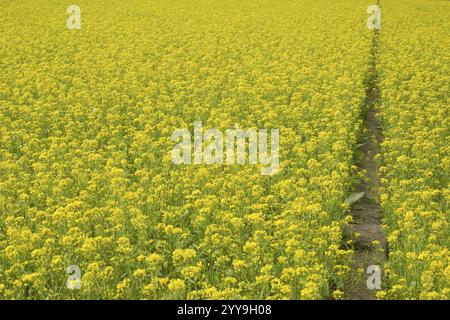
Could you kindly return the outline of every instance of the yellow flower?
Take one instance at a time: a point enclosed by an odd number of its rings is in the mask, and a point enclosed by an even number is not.
[[[143,269],[136,269],[133,273],[133,277],[138,278],[143,278],[146,274],[145,270]]]
[[[171,279],[168,285],[168,290],[176,292],[184,290],[186,286],[184,281],[180,279]]]
[[[338,289],[334,291],[333,291],[332,295],[333,299],[337,300],[341,300],[344,296],[344,292],[342,290]]]
[[[245,261],[237,259],[233,261],[233,268],[238,271],[244,269],[246,265]]]

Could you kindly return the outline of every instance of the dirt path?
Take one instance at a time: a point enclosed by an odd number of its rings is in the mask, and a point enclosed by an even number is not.
[[[353,300],[368,300],[375,299],[376,290],[369,290],[366,281],[370,274],[366,274],[367,267],[371,265],[382,267],[383,262],[387,257],[387,243],[381,228],[381,212],[378,193],[380,184],[378,172],[378,164],[374,156],[379,153],[379,146],[382,139],[379,120],[376,116],[378,107],[380,103],[380,93],[377,69],[377,55],[379,43],[379,31],[375,30],[373,36],[371,66],[367,79],[367,88],[364,109],[364,116],[363,133],[360,138],[360,146],[356,154],[358,173],[364,173],[365,178],[361,180],[356,189],[358,193],[364,192],[364,196],[360,200],[353,204],[350,211],[353,221],[349,228],[348,233],[354,244],[355,255],[351,275],[345,286],[345,298]],[[380,245],[373,245],[373,241],[378,241]]]

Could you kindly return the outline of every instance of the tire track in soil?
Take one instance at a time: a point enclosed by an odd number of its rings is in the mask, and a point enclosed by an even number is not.
[[[366,281],[368,276],[366,272],[368,265],[378,265],[381,269],[381,276],[383,273],[382,266],[387,257],[387,242],[381,228],[381,210],[379,202],[379,195],[380,179],[378,173],[379,166],[375,157],[379,152],[382,139],[380,123],[377,117],[377,110],[381,102],[377,64],[379,41],[379,30],[374,30],[373,32],[370,68],[366,81],[366,95],[363,108],[363,129],[365,133],[360,137],[360,146],[356,152],[357,158],[356,164],[359,174],[365,172],[365,179],[362,178],[355,192],[364,192],[364,197],[352,205],[349,214],[354,220],[345,232],[353,241],[354,257],[350,274],[344,286],[344,298],[350,300],[376,300],[376,290],[368,290]],[[378,241],[380,245],[374,246],[372,241]]]

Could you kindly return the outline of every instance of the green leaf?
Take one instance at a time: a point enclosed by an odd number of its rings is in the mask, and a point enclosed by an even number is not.
[[[353,204],[359,200],[363,197],[365,193],[363,192],[359,192],[361,193],[353,193],[348,196],[344,201],[344,203],[349,204],[347,205],[351,205]]]

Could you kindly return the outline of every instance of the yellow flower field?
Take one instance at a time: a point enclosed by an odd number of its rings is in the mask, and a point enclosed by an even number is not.
[[[381,35],[380,62],[379,68],[383,103],[380,116],[383,120],[385,140],[382,146],[384,185],[384,189],[381,196],[390,251],[387,267],[388,291],[380,293],[392,299],[450,299],[450,239],[449,214],[450,132],[449,112],[450,100],[449,94],[450,78],[449,49],[450,23],[450,3],[443,1],[383,1],[384,23]],[[411,17],[415,18],[408,21],[408,27],[403,22]]]
[[[341,299],[354,252],[343,235],[349,207],[345,201],[355,182],[354,153],[362,124],[361,114],[365,99],[373,32],[366,27],[368,0],[208,0],[186,0],[74,1],[81,9],[81,30],[66,28],[68,2],[57,0],[18,0],[1,4],[0,37],[0,278],[0,299]],[[378,69],[383,103],[380,112],[384,137],[381,158],[383,224],[390,250],[381,298],[402,299],[450,299],[449,214],[449,65],[448,60],[450,3],[443,1],[382,1],[383,18]],[[194,121],[202,121],[204,129],[253,128],[280,129],[280,165],[278,174],[260,175],[260,165],[212,164],[175,165],[170,157],[174,144],[170,136],[178,127],[193,131]],[[80,278],[69,277],[79,267]]]

